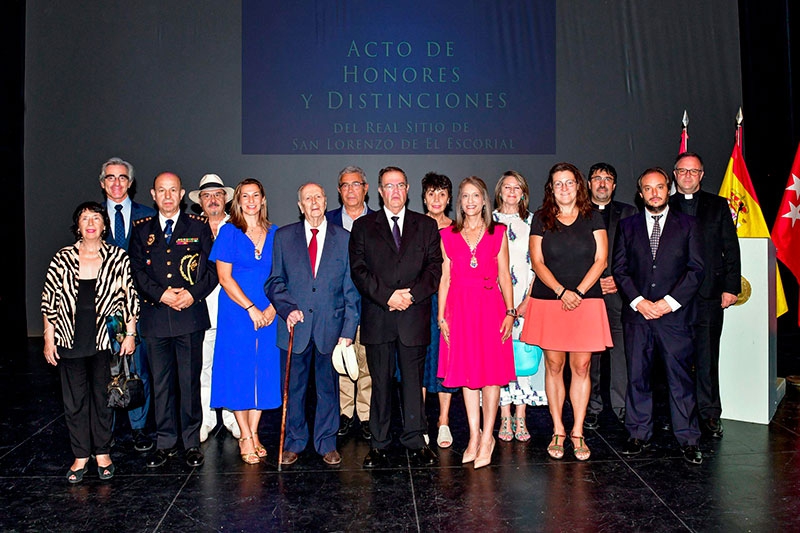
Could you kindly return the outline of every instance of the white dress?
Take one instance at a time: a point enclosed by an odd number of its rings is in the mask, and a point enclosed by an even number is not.
[[[513,301],[515,307],[519,305],[527,295],[534,276],[531,264],[529,249],[530,226],[534,215],[528,211],[527,216],[524,220],[517,214],[505,214],[495,210],[492,217],[495,221],[506,225],[509,251],[509,263],[513,289]],[[524,403],[528,405],[547,405],[544,382],[544,365],[542,361],[536,374],[532,376],[520,377],[506,387],[501,387],[500,405],[507,405],[512,403],[516,405]],[[521,332],[524,319],[520,317],[515,320],[512,334],[512,338],[518,340]]]

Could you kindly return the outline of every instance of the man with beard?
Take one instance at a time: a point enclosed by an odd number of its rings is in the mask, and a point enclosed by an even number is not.
[[[694,300],[703,278],[703,265],[700,236],[695,218],[670,209],[667,203],[671,180],[662,168],[649,168],[638,177],[637,188],[645,207],[645,211],[620,222],[613,257],[613,276],[624,297],[622,316],[628,365],[628,392],[626,402],[626,427],[630,437],[621,451],[625,455],[637,455],[647,448],[653,433],[653,394],[651,376],[656,349],[662,355],[665,365],[674,435],[682,449],[684,459],[691,464],[702,464],[703,457],[698,445],[701,436],[696,411],[696,393],[691,369],[694,362],[694,347],[692,341],[692,329],[695,319]]]
[[[612,409],[619,421],[624,425],[625,415],[625,401],[627,385],[626,359],[621,318],[622,301],[612,274],[613,257],[610,253],[608,264],[599,281],[605,303],[614,346],[608,349],[610,373],[609,380],[609,397]],[[588,175],[589,189],[592,203],[601,213],[607,230],[609,250],[613,250],[617,234],[617,228],[620,220],[636,214],[637,209],[632,205],[612,200],[616,186],[617,173],[614,167],[607,163],[600,162],[591,166]],[[599,427],[598,418],[603,409],[603,397],[601,391],[601,357],[604,353],[593,353],[590,371],[591,375],[591,390],[587,414],[584,424],[584,429],[595,429]]]
[[[213,359],[217,328],[217,306],[221,285],[217,285],[210,295],[206,298],[211,326],[205,333],[203,343],[203,359],[200,386],[203,419],[200,429],[200,441],[205,443],[211,431],[217,426],[217,411],[210,406]],[[224,186],[222,179],[217,174],[206,174],[201,179],[197,190],[190,191],[188,195],[191,201],[200,205],[202,212],[206,217],[215,240],[220,227],[224,225],[229,217],[225,210],[226,204],[232,200],[234,192],[233,188]],[[235,438],[241,438],[241,433],[233,412],[227,409],[221,409],[222,422]]]

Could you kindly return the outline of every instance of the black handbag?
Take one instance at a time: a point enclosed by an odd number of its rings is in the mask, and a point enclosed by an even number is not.
[[[135,368],[135,361],[132,354],[119,356],[120,346],[125,337],[125,325],[120,314],[116,314],[106,317],[106,324],[111,342],[112,352],[111,374],[112,378],[107,387],[107,406],[112,408],[133,409],[140,407],[145,403],[144,385]],[[139,340],[137,335],[137,345]]]
[[[138,374],[131,370],[133,359],[132,355],[120,356],[116,354],[111,354],[114,361],[112,364],[112,378],[107,387],[107,406],[112,408],[133,409],[140,407],[145,404],[144,385]]]

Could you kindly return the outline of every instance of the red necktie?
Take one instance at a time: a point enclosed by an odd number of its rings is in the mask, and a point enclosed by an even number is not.
[[[317,254],[317,235],[319,231],[318,229],[311,229],[312,235],[308,247],[310,261],[312,273],[312,277],[315,277],[315,270]]]

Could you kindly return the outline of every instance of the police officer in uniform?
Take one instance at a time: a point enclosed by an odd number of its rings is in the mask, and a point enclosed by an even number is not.
[[[207,260],[214,240],[205,217],[181,212],[181,202],[185,193],[179,177],[175,173],[165,172],[156,176],[151,192],[159,214],[135,221],[129,248],[133,276],[142,301],[140,320],[141,333],[146,343],[154,393],[157,434],[157,448],[147,459],[147,467],[159,467],[178,453],[178,434],[179,428],[187,466],[196,467],[204,463],[199,434],[202,417],[200,393],[200,380],[204,331],[211,326],[205,299],[218,283],[215,265]],[[174,389],[176,382],[179,388],[179,395]]]

